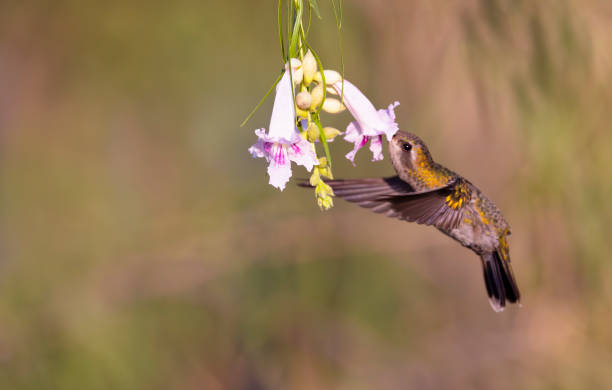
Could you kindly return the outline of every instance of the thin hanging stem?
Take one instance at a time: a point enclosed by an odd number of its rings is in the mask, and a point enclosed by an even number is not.
[[[272,85],[261,100],[259,102],[251,112],[244,120],[239,127],[243,127],[251,118],[264,102],[274,89],[278,83],[281,79],[283,74],[281,73],[276,79]]]
[[[277,17],[278,31],[281,49],[282,59],[283,57],[283,62],[284,62],[286,54],[285,53],[284,42],[282,30],[282,0],[278,0],[278,12]]]
[[[335,18],[336,19],[337,33],[338,38],[340,55],[341,67],[341,76],[344,81],[344,72],[345,68],[344,64],[343,47],[341,30],[342,24],[342,0],[338,0],[338,6],[336,7],[335,0],[331,0]],[[341,93],[340,94],[341,100],[343,100],[344,83],[342,83]]]
[[[328,143],[323,130],[318,113],[313,113],[312,118],[317,127],[318,127],[320,135],[320,140],[323,146],[329,167],[331,168],[332,166],[331,156]]]

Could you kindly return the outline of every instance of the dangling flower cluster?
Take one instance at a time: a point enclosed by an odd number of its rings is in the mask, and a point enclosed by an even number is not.
[[[333,190],[323,179],[333,179],[328,143],[343,133],[335,128],[321,126],[320,111],[336,114],[348,109],[354,120],[348,124],[343,139],[353,144],[353,150],[345,155],[353,164],[357,151],[369,143],[369,148],[373,155],[372,161],[383,160],[382,146],[383,136],[390,140],[398,129],[394,109],[400,103],[394,102],[385,109],[377,110],[367,97],[354,85],[333,70],[319,70],[320,62],[305,40],[305,36],[301,23],[296,23],[292,36],[300,37],[287,51],[292,55],[288,59],[283,73],[276,87],[276,95],[272,111],[268,133],[263,129],[254,130],[259,140],[248,149],[253,157],[265,158],[268,163],[269,184],[283,191],[292,174],[291,162],[304,166],[311,173],[310,184],[315,190],[315,194],[319,208],[327,210],[333,206]],[[302,0],[293,0],[296,8],[296,18],[301,18]],[[317,157],[316,142],[323,146],[325,157]],[[336,97],[327,97],[328,93]],[[307,4],[312,7],[313,1]]]

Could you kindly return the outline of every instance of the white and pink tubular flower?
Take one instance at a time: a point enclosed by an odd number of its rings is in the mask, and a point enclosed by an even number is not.
[[[354,149],[345,156],[354,164],[354,159],[357,152],[370,141],[370,149],[373,154],[373,161],[383,160],[382,145],[382,136],[386,134],[387,140],[390,140],[399,128],[395,120],[395,107],[399,105],[399,102],[395,102],[389,105],[387,109],[377,110],[367,97],[354,85],[348,81],[344,79],[344,88],[341,80],[330,85],[338,95],[343,94],[343,102],[355,120],[348,125],[346,131],[344,138],[347,141],[354,144]]]
[[[249,150],[253,157],[265,157],[269,164],[267,171],[269,176],[269,184],[283,191],[292,174],[291,167],[291,161],[303,166],[309,171],[319,163],[312,144],[300,136],[296,124],[296,116],[290,76],[287,70],[276,87],[276,95],[273,107],[268,135],[263,128],[255,130],[258,140]],[[301,64],[299,60],[291,59],[292,74],[294,81],[301,79]]]

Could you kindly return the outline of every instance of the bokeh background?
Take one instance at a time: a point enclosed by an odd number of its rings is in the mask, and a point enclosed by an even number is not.
[[[347,78],[361,87],[380,108],[397,99],[399,126],[423,136],[437,160],[468,177],[500,206],[512,226],[511,253],[524,305],[495,314],[487,304],[478,257],[433,229],[380,217],[339,200],[331,212],[319,212],[311,192],[290,186],[282,193],[267,185],[264,160],[252,160],[246,150],[255,140],[253,129],[268,126],[271,99],[243,129],[238,126],[283,67],[276,32],[276,3],[247,1],[3,1],[0,11],[0,389],[546,389],[612,389],[612,233],[612,129],[609,118],[612,101],[612,6],[608,0],[526,0],[407,1],[357,0],[344,2],[343,44]],[[330,2],[319,0],[324,20],[313,22],[309,39],[329,68],[339,68],[341,59]],[[367,151],[359,152],[355,169],[342,157],[351,147],[340,139],[333,144],[335,176],[351,178],[392,174],[389,159],[372,164]],[[351,118],[347,113],[323,121],[343,129]],[[305,171],[295,168],[295,176],[306,177]]]

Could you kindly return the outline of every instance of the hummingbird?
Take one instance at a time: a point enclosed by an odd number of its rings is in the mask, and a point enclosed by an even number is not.
[[[405,221],[432,226],[477,254],[481,260],[486,290],[491,307],[497,312],[503,311],[507,303],[520,303],[520,294],[510,262],[508,239],[510,228],[498,207],[467,179],[434,161],[425,143],[417,135],[399,130],[389,142],[389,154],[397,175],[392,177],[326,181],[332,188],[336,196],[378,213]],[[300,186],[308,186],[307,182],[301,182]]]

